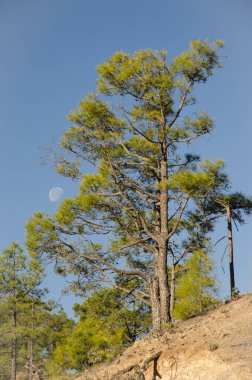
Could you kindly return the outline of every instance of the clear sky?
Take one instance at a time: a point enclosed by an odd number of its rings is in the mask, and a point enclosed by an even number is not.
[[[252,0],[65,0],[0,0],[0,132],[1,142],[0,157],[1,171],[0,202],[0,249],[7,247],[13,240],[24,243],[24,225],[35,211],[55,212],[57,205],[48,199],[48,192],[53,185],[64,188],[64,197],[76,194],[77,184],[58,176],[50,167],[41,164],[46,149],[52,145],[69,125],[66,116],[86,93],[95,91],[96,67],[116,51],[132,52],[143,48],[166,49],[170,58],[186,50],[191,39],[222,39],[226,42],[224,65],[198,92],[200,98],[198,104],[199,108],[208,111],[215,121],[216,127],[212,135],[199,145],[203,158],[224,158],[235,190],[239,190],[252,195],[252,155],[251,151],[252,129],[252,74]],[[235,245],[237,284],[241,291],[252,290],[252,216],[235,236]],[[62,285],[61,278],[51,275],[45,283],[52,290],[51,295],[56,297]],[[220,272],[224,294],[228,294],[227,281],[228,273],[224,274]],[[215,254],[218,267],[225,246],[220,245]],[[73,301],[73,297],[69,297],[62,302],[68,312]],[[219,228],[214,236],[216,240],[224,234],[223,225]]]

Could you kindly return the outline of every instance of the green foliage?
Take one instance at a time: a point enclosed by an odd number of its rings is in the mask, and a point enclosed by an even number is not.
[[[15,333],[17,341],[17,370],[23,373],[26,380],[27,378],[27,366],[30,354],[29,351],[30,344],[32,343],[33,356],[33,368],[39,371],[42,377],[48,375],[48,361],[51,357],[55,347],[66,339],[73,327],[73,321],[69,320],[66,315],[56,303],[52,301],[44,302],[38,298],[27,298],[18,305],[17,325],[15,329]],[[0,379],[4,380],[10,377],[10,367],[11,347],[13,335],[12,317],[10,311],[10,306],[8,298],[4,297],[0,306],[0,314],[1,318],[0,329],[0,362],[2,365],[1,370]]]
[[[21,298],[26,296],[27,294],[31,295],[33,293],[33,289],[37,287],[41,283],[42,279],[43,273],[41,266],[35,260],[28,262],[27,256],[23,252],[22,248],[16,243],[12,243],[8,249],[4,250],[0,256],[0,294],[7,296],[15,303]]]
[[[196,198],[201,197],[206,197],[210,189],[214,189],[221,185],[223,187],[228,181],[226,175],[222,174],[222,170],[224,166],[224,162],[221,160],[217,160],[216,162],[212,163],[208,161],[203,161],[201,164],[202,172],[197,172],[193,171],[183,170],[172,175],[168,183],[168,186],[173,189],[175,188],[180,191],[189,195]]]
[[[184,319],[200,313],[218,301],[215,296],[216,288],[216,277],[212,274],[213,268],[213,263],[208,254],[202,251],[195,251],[180,267],[181,274],[178,278],[176,283],[175,298],[175,306],[173,314],[175,318]]]
[[[216,47],[220,48],[224,45],[223,41],[219,40],[215,40],[215,47],[210,46],[210,44],[205,41],[195,40],[190,43],[191,50],[187,51],[183,53],[178,57],[173,60],[175,66],[174,71],[181,71],[184,75],[184,76],[190,80],[192,79],[199,82],[205,82],[209,76],[211,76],[213,72],[213,68],[217,66],[221,66],[218,56],[216,54]]]
[[[13,343],[15,342],[17,352],[16,363],[17,370],[23,373],[25,380],[27,377],[27,366],[31,353],[32,346],[32,361],[34,368],[45,374],[46,362],[50,356],[55,344],[61,340],[63,328],[66,333],[67,328],[71,327],[72,323],[57,305],[53,301],[44,302],[43,299],[47,291],[41,287],[41,283],[44,277],[43,269],[39,261],[34,258],[30,259],[24,253],[21,247],[16,243],[12,243],[9,248],[3,251],[0,256],[0,292],[1,296],[0,311],[0,340],[1,374],[5,380],[10,377],[10,367]]]
[[[87,367],[110,360],[122,351],[129,344],[148,331],[150,322],[149,311],[140,306],[135,305],[135,308],[127,308],[120,292],[114,289],[104,288],[93,293],[82,305],[77,304],[73,307],[79,320],[72,330],[68,332],[65,340],[58,343],[53,353],[49,366],[49,371],[54,374],[65,372],[71,369],[80,371]]]
[[[11,367],[10,356],[11,348],[10,346],[11,342],[11,338],[10,334],[12,330],[12,322],[9,318],[8,307],[8,305],[4,298],[5,297],[1,297],[0,306],[0,369],[1,367],[0,376],[0,380],[5,380],[9,378]]]
[[[12,243],[9,247],[0,254],[0,294],[2,298],[2,310],[3,316],[0,331],[4,336],[0,343],[0,347],[5,363],[3,367],[7,368],[8,376],[10,376],[10,364],[6,364],[12,360],[12,366],[15,366],[17,370],[23,367],[27,359],[27,352],[25,348],[27,345],[27,336],[31,326],[23,325],[25,315],[29,320],[29,313],[32,300],[43,295],[43,290],[39,289],[43,276],[43,271],[39,263],[34,260],[28,260],[21,247],[16,243]],[[15,357],[14,352],[14,346],[19,355]]]
[[[226,214],[227,207],[230,208],[231,214],[232,219],[236,222],[243,224],[245,223],[245,217],[250,215],[252,212],[252,200],[251,196],[248,196],[240,192],[228,193],[214,192],[208,200],[209,201],[202,204],[204,211],[210,215],[221,215],[225,216]]]

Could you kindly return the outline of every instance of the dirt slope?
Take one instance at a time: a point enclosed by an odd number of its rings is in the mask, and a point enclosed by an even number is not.
[[[80,376],[78,380],[180,380],[252,380],[252,294],[247,294],[236,300],[210,311],[205,315],[196,317],[178,324],[173,328],[159,337],[145,339],[137,342],[129,348],[117,359],[111,363],[94,368]]]

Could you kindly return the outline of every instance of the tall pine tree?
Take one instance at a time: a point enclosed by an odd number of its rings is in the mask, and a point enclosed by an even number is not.
[[[168,63],[166,51],[154,52],[150,50],[137,51],[133,56],[123,53],[116,53],[105,63],[98,67],[98,95],[89,95],[69,117],[73,125],[64,134],[60,143],[62,149],[75,156],[75,162],[68,161],[66,157],[60,157],[56,165],[56,170],[65,176],[82,179],[79,195],[75,198],[65,200],[52,218],[42,213],[36,214],[28,224],[27,240],[30,251],[38,255],[45,254],[50,258],[54,257],[62,274],[70,273],[78,275],[78,283],[83,289],[107,281],[115,287],[117,275],[141,280],[146,285],[135,290],[134,295],[151,306],[153,326],[158,330],[170,320],[170,292],[167,265],[169,241],[180,232],[186,212],[197,198],[206,196],[209,190],[219,186],[219,171],[223,163],[219,161],[198,166],[199,157],[185,152],[187,144],[210,133],[214,124],[205,112],[190,113],[185,111],[195,102],[193,91],[198,84],[206,82],[220,64],[220,60],[217,51],[223,44],[217,40],[214,45],[203,41],[192,41],[189,49]],[[82,161],[95,165],[98,171],[94,174],[81,174]],[[106,236],[113,236],[112,244],[97,245],[97,235]],[[111,101],[109,106],[104,97]]]

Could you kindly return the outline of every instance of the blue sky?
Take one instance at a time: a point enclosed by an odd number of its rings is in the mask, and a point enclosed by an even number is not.
[[[0,138],[1,144],[0,155],[1,171],[0,202],[0,249],[6,248],[13,240],[23,243],[25,223],[35,211],[55,212],[57,205],[48,200],[48,192],[52,186],[62,186],[66,197],[76,194],[77,184],[58,176],[50,167],[41,164],[46,149],[52,145],[69,125],[66,116],[86,93],[95,91],[96,67],[116,51],[132,52],[142,48],[167,49],[170,59],[187,48],[191,39],[223,39],[225,43],[223,69],[219,70],[198,92],[199,98],[198,107],[209,112],[215,121],[216,127],[212,135],[197,146],[203,157],[213,159],[223,157],[227,163],[227,170],[235,189],[252,195],[252,177],[250,171],[252,167],[251,141],[252,137],[252,114],[251,97],[252,79],[251,71],[252,63],[252,2],[248,0],[155,0],[42,0],[0,0]],[[235,245],[237,284],[241,291],[252,290],[252,216],[235,236]],[[63,282],[52,274],[46,281],[46,285],[53,290],[50,295],[57,297]],[[228,294],[227,275],[220,272],[223,282],[223,294]],[[218,266],[225,246],[220,245],[215,255]],[[62,300],[66,310],[70,310],[73,296]],[[224,226],[220,224],[215,239],[224,235]]]

